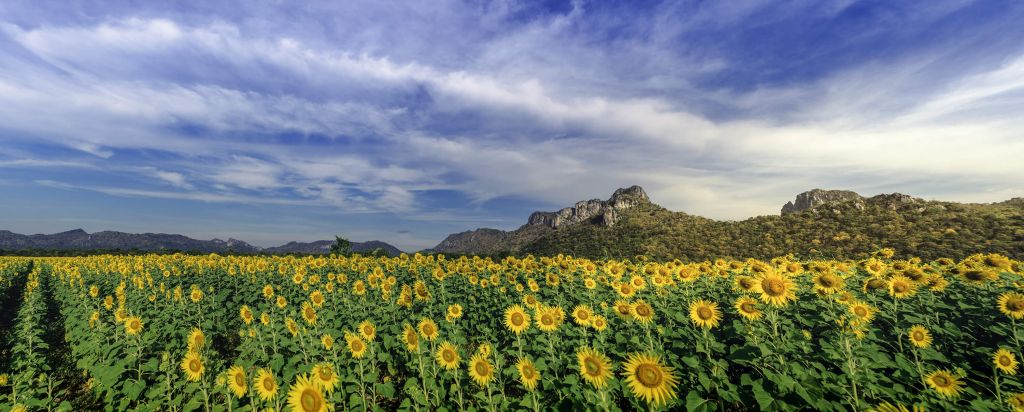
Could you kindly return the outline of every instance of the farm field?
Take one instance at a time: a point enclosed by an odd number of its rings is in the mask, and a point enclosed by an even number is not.
[[[0,258],[0,394],[0,410],[320,411],[337,410],[470,411],[537,410],[1024,410],[1024,387],[1019,376],[1024,307],[1024,263],[997,254],[974,255],[962,260],[895,259],[891,250],[881,250],[868,259],[853,261],[799,261],[790,256],[763,261],[654,262],[643,259],[596,261],[567,257],[503,259],[409,255],[397,257],[276,257],[160,255],[57,258]]]

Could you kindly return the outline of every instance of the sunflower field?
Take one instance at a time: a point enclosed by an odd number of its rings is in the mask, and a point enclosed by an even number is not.
[[[898,259],[885,248],[864,261],[799,260],[789,255],[769,260],[653,261],[646,259],[595,261],[564,256],[493,259],[423,255],[287,257],[158,255],[57,258],[0,258],[0,410],[309,411],[688,410],[692,411],[779,410],[1024,410],[1024,381],[1019,374],[1024,323],[1024,263],[996,254],[976,254],[961,261]]]

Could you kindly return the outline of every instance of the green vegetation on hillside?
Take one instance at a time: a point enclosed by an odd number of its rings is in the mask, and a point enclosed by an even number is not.
[[[702,260],[722,257],[745,258],[767,258],[789,254],[807,258],[862,258],[883,247],[893,248],[901,255],[912,255],[927,259],[942,257],[962,258],[977,252],[991,252],[1019,258],[1024,256],[1024,198],[986,205],[923,201],[909,203],[891,202],[882,199],[867,201],[861,211],[852,201],[781,216],[762,216],[736,222],[718,221],[668,210],[650,203],[624,211],[616,226],[579,225],[552,232],[529,243],[519,250],[520,254],[553,255],[561,253],[594,258],[645,255],[657,258],[673,257],[685,260]]]

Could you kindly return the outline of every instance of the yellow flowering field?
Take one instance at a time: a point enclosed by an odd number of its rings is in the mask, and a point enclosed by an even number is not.
[[[161,255],[58,258],[0,258],[0,297],[5,304],[0,320],[0,410],[309,411],[688,410],[1024,410],[1024,386],[1018,374],[1024,313],[1024,263],[995,254],[979,254],[960,260],[896,259],[889,249],[863,260],[799,260],[789,255],[769,260],[653,261],[646,259],[595,261],[564,256],[495,259],[417,255],[394,257],[286,257]]]

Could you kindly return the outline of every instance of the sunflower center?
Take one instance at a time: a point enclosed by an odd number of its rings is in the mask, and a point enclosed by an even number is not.
[[[243,387],[246,385],[246,381],[244,375],[240,374],[235,374],[234,379],[236,386]]]
[[[300,401],[303,411],[312,412],[318,411],[322,408],[323,400],[320,395],[313,389],[308,388],[303,390],[300,397]]]
[[[762,283],[764,289],[768,295],[773,296],[779,296],[783,294],[786,290],[786,286],[781,279],[769,278],[770,279],[765,279]]]
[[[442,356],[445,361],[449,363],[454,362],[455,356],[455,354],[450,350],[446,350],[442,352]]]
[[[1009,357],[1005,356],[1001,356],[999,359],[999,364],[1003,366],[1009,366],[1012,364],[1012,360]]]
[[[745,302],[741,304],[741,310],[744,312],[748,313],[752,313],[756,311],[756,309],[755,305],[751,302]]]
[[[318,373],[319,376],[322,381],[329,381],[332,379],[333,373],[331,369],[329,368],[320,368],[319,372]]]
[[[909,287],[910,286],[903,282],[898,282],[893,284],[893,288],[894,292],[898,293],[902,293],[906,292],[909,288]]]
[[[361,341],[353,341],[352,346],[353,351],[358,352],[363,350],[363,345]]]
[[[525,321],[525,320],[524,316],[520,313],[513,313],[511,317],[511,323],[515,326],[521,326]]]
[[[704,320],[708,320],[712,318],[713,318],[714,313],[713,312],[710,308],[706,307],[700,307],[697,309],[697,313],[700,318]]]
[[[920,331],[914,331],[912,334],[912,338],[916,341],[921,341],[925,340],[924,332]]]
[[[824,275],[820,277],[819,282],[820,285],[827,288],[833,287],[836,283],[835,279],[832,276],[828,275]]]
[[[1007,301],[1006,305],[1009,310],[1014,312],[1024,310],[1024,299],[1012,298]]]
[[[937,387],[946,387],[950,386],[951,382],[947,377],[942,375],[938,375],[933,378],[933,381]]]
[[[543,314],[541,318],[542,323],[546,326],[549,326],[554,324],[554,317],[549,314]]]
[[[854,314],[858,316],[859,317],[864,317],[868,315],[868,313],[867,309],[861,306],[858,306],[854,308]]]
[[[652,364],[642,364],[637,367],[635,374],[637,381],[647,388],[655,388],[662,384],[663,380],[663,375],[661,369]]]
[[[490,369],[486,362],[480,361],[475,364],[474,367],[475,371],[479,376],[483,377],[487,377],[490,373]]]
[[[753,285],[751,280],[749,279],[741,279],[739,282],[740,287],[744,289],[748,289],[752,287]]]
[[[651,314],[651,310],[648,306],[644,305],[638,305],[635,310],[638,316],[645,317],[649,316]]]
[[[577,316],[579,318],[582,320],[587,320],[589,317],[589,313],[588,313],[585,311],[580,311]]]
[[[586,371],[587,375],[592,376],[596,376],[600,374],[600,368],[601,370],[599,363],[595,359],[591,358],[584,359],[584,364]]]
[[[536,371],[530,366],[526,366],[523,368],[523,372],[522,374],[525,380],[526,379],[533,379],[535,375]]]
[[[264,379],[263,378],[262,384],[265,390],[270,391],[271,391],[275,390],[276,386],[276,385],[272,378],[268,377]]]
[[[193,373],[197,373],[201,370],[202,366],[199,360],[197,359],[191,359],[189,363],[189,368]]]

